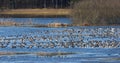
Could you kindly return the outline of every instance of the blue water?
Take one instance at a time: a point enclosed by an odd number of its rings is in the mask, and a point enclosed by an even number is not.
[[[24,23],[31,22],[35,24],[45,24],[57,22],[60,23],[64,23],[71,24],[72,22],[70,18],[0,18],[0,21],[12,21],[19,22],[23,23],[24,21]]]
[[[113,46],[109,44],[108,46],[107,44],[113,42],[116,44],[119,44],[120,40],[120,26],[88,26],[70,27],[52,28],[42,27],[38,28],[34,27],[16,27],[12,26],[14,27],[0,27],[0,47],[0,52],[29,52],[32,54],[27,54],[9,55],[0,55],[0,63],[120,63],[120,45],[118,45],[118,47]],[[74,45],[74,47],[70,46],[66,48],[66,47],[61,46],[57,46],[52,48],[51,47],[47,47],[43,48],[42,46],[40,47],[39,48],[34,45],[32,48],[28,48],[29,46],[33,44],[37,44],[40,42],[42,42],[45,46],[49,43],[58,43],[63,42],[61,43],[72,42],[80,42],[80,41],[85,44],[86,43],[88,43],[92,41],[95,43],[98,41],[103,44],[105,44],[107,45],[103,47],[103,45],[101,47],[95,46],[85,46],[77,47],[77,45]],[[36,23],[40,23],[47,24],[49,21],[50,23],[52,22],[56,20],[57,20],[60,22],[67,23],[71,23],[70,19],[68,18],[33,18],[32,21]],[[76,54],[60,55],[54,56],[56,55],[50,56],[42,56],[34,54],[34,53],[38,53],[36,52],[43,52],[52,53],[61,52],[70,53],[74,53]],[[19,22],[24,22],[30,19],[27,18],[13,18],[15,19],[10,19]],[[17,45],[19,45],[22,43],[21,39],[24,39],[22,44],[26,43],[25,47],[22,48]],[[2,46],[1,44],[7,44],[5,43],[10,43],[4,48],[1,47]],[[13,44],[16,45],[16,49],[11,47]],[[33,40],[31,43],[30,38],[34,39]],[[10,41],[6,42],[8,41],[5,39],[10,39]],[[7,20],[9,20],[8,18]]]

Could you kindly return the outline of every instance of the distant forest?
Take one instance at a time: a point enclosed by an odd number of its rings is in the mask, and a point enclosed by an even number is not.
[[[18,9],[31,8],[69,8],[70,4],[70,1],[72,0],[0,0],[0,8],[9,9]]]

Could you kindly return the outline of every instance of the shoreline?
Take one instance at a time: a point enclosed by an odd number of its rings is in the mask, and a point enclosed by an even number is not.
[[[0,12],[0,17],[7,17],[5,18],[10,17],[14,17],[27,18],[41,17],[69,17],[70,15],[71,10],[69,9],[10,9],[6,10]]]
[[[66,27],[71,26],[71,24],[61,23],[54,23],[42,24],[36,24],[29,22],[25,23],[21,22],[7,21],[0,21],[0,27],[3,26],[15,26],[19,27],[17,26],[22,27]]]
[[[0,14],[0,18],[69,18],[71,16],[67,15],[30,15],[28,14],[29,15],[23,14],[24,15],[16,14],[11,14],[13,15],[9,14]]]

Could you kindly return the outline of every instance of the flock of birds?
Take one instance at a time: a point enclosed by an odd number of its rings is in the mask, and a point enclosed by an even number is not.
[[[54,29],[39,30],[35,30],[28,32],[25,34],[17,35],[1,36],[0,37],[0,48],[119,48],[120,46],[120,28],[99,28],[101,27],[97,28],[86,28],[82,27],[84,28],[67,28],[60,30],[62,29],[58,30]]]

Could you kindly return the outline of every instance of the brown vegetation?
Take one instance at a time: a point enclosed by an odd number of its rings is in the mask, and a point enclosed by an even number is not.
[[[18,23],[10,21],[0,21],[0,26],[13,26],[18,25]]]
[[[120,18],[120,10],[119,12],[120,8],[120,3],[119,5],[120,1],[120,0],[82,0],[80,1],[75,3],[73,7],[72,13],[71,15],[73,19],[73,23],[76,25],[82,25],[86,23],[90,25],[109,25],[120,24],[120,20],[119,22]]]
[[[42,24],[35,24],[30,21],[22,23],[20,22],[7,21],[0,21],[0,26],[25,26],[38,27],[66,27],[71,25],[64,23],[54,23]]]
[[[50,23],[46,26],[51,27],[65,27],[70,26],[68,24],[64,23]]]
[[[74,54],[76,53],[71,53],[59,52],[52,53],[42,52],[38,52],[40,53],[35,53],[39,56],[58,56],[67,55]]]
[[[72,10],[68,9],[11,9],[13,10],[8,10],[0,12],[1,15],[23,15],[24,17],[29,15],[30,17],[30,15],[33,16],[66,16],[70,15],[70,11]]]
[[[33,52],[35,53],[27,52],[0,52],[0,56],[3,55],[16,55],[29,54],[33,54],[39,56],[59,56],[66,55],[75,54],[77,53],[64,52]]]

